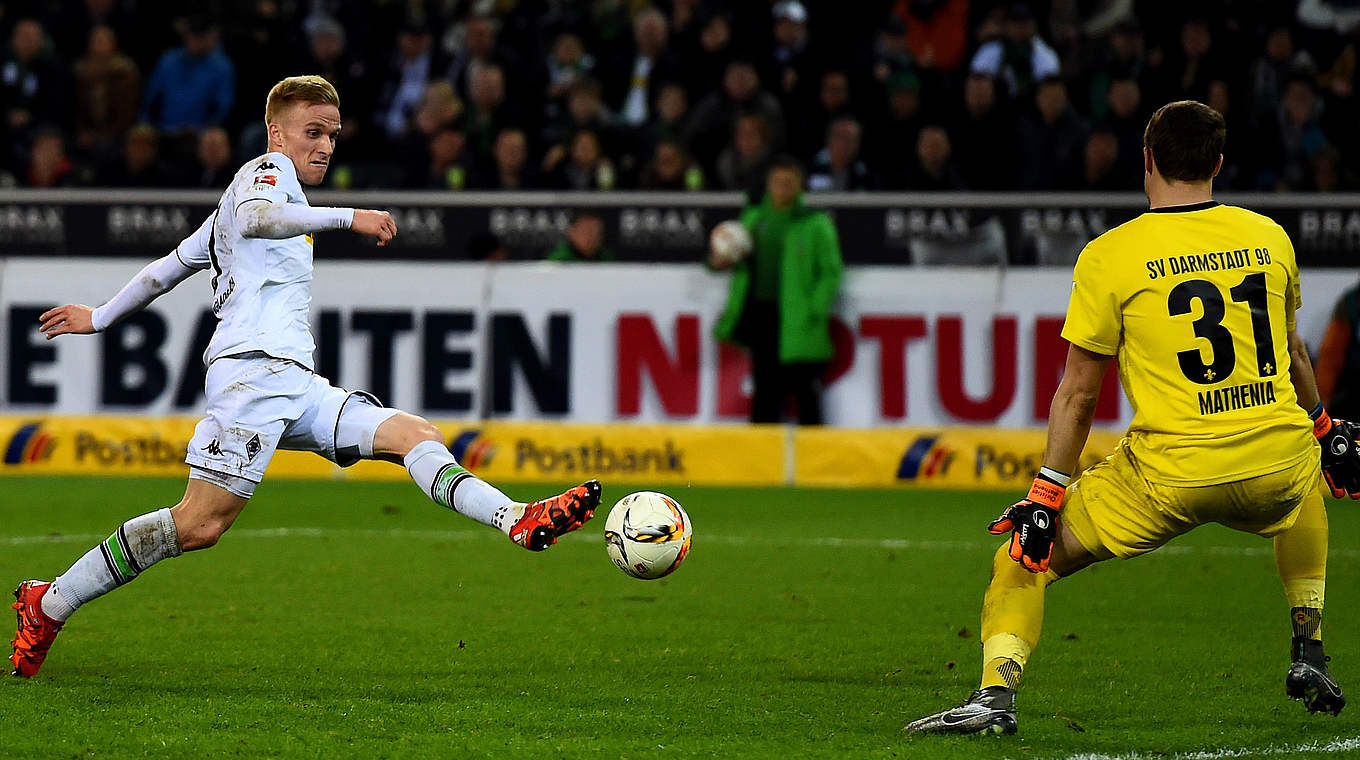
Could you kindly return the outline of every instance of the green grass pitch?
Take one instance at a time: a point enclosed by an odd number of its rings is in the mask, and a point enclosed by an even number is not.
[[[0,678],[1,757],[72,758],[738,757],[971,758],[1171,757],[1346,756],[1360,747],[1360,705],[1338,717],[1312,716],[1282,695],[1290,628],[1268,542],[1211,525],[1146,558],[1096,567],[1050,589],[1044,639],[1025,675],[1017,737],[907,737],[902,724],[964,698],[977,684],[979,604],[996,540],[983,528],[1016,494],[671,488],[696,523],[693,551],[673,577],[651,583],[627,578],[607,561],[601,534],[606,507],[631,489],[607,482],[605,510],[585,529],[540,556],[524,552],[495,532],[429,504],[412,485],[274,481],[267,483],[218,547],[166,562],[74,616],[38,678]],[[51,578],[125,518],[177,501],[183,483],[160,479],[0,478],[0,579],[6,589],[29,577]],[[1332,555],[1325,632],[1337,679],[1360,695],[1359,514],[1351,503],[1330,502]],[[552,489],[516,485],[508,493],[528,500]]]

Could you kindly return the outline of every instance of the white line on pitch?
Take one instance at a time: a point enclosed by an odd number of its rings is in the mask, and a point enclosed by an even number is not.
[[[1324,753],[1348,752],[1360,749],[1360,738],[1347,738],[1328,741],[1318,741],[1287,747],[1271,747],[1251,749],[1226,749],[1193,751],[1173,754],[1132,752],[1115,754],[1095,753],[1081,753],[1064,756],[1060,760],[1154,760],[1221,760],[1229,758],[1244,758],[1268,756],[1294,755],[1305,752]]]
[[[744,546],[755,545],[866,549],[881,549],[935,551],[980,551],[993,549],[1000,541],[917,540],[888,538],[883,539],[809,536],[772,537],[705,534],[701,532],[695,538],[699,543]],[[383,538],[413,540],[451,541],[494,539],[499,537],[495,531],[480,529],[455,530],[371,529],[307,527],[279,527],[275,528],[239,528],[228,532],[225,539],[297,538]],[[1154,554],[1179,556],[1196,555],[1247,557],[1270,557],[1273,553],[1271,546],[1189,546],[1172,544],[1157,550]],[[15,546],[50,543],[91,543],[106,538],[107,534],[51,534],[28,536],[0,536],[0,546]],[[1360,549],[1331,548],[1330,557],[1360,558]]]

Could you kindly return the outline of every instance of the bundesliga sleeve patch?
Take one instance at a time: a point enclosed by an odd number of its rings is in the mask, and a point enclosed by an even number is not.
[[[267,185],[271,187],[276,187],[277,175],[259,175],[254,178],[253,183],[257,188],[263,185]]]

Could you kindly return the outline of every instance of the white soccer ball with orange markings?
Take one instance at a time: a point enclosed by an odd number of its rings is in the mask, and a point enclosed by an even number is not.
[[[747,257],[753,249],[753,239],[748,229],[737,220],[728,220],[715,225],[710,235],[710,248],[713,260],[720,268],[733,265]]]
[[[605,540],[610,559],[625,573],[638,579],[657,579],[672,573],[687,556],[691,545],[692,525],[686,512],[673,498],[660,493],[645,491],[630,494],[619,500],[610,511],[605,524]]]

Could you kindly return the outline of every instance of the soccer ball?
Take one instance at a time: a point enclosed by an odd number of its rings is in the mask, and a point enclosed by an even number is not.
[[[675,570],[685,558],[691,546],[692,526],[688,516],[678,502],[666,495],[654,492],[645,491],[630,494],[619,500],[611,510],[605,524],[605,541],[610,558],[625,573],[639,579],[655,579],[663,577]]]
[[[727,220],[715,226],[710,235],[710,249],[715,263],[720,266],[730,266],[746,258],[753,248],[753,240],[749,231],[738,220]]]

